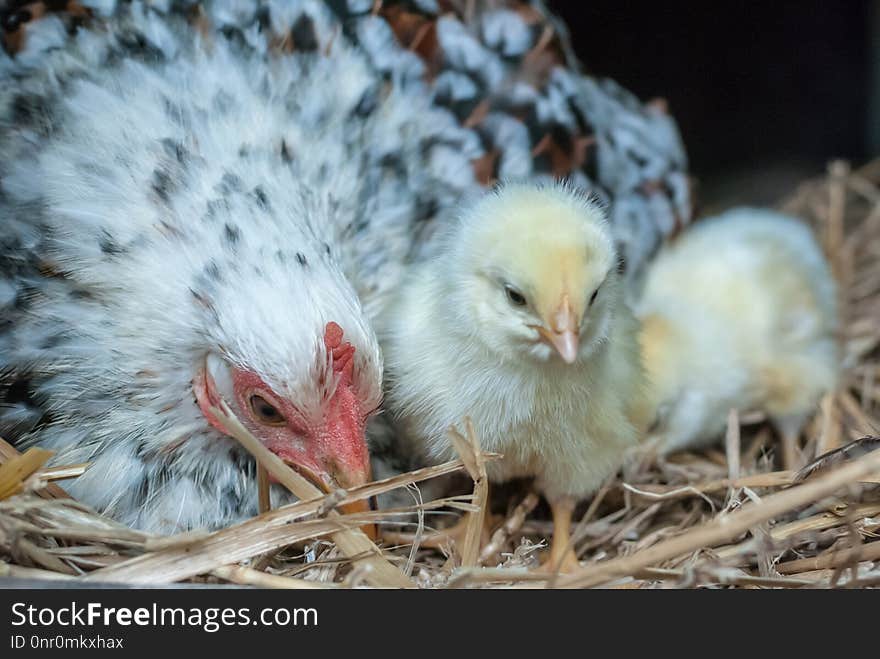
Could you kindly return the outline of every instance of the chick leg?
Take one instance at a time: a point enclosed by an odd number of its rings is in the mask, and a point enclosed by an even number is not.
[[[577,501],[572,497],[560,497],[549,502],[551,507],[553,519],[553,536],[551,540],[549,556],[545,562],[540,566],[539,570],[554,573],[558,572],[563,573],[575,571],[580,568],[573,546],[571,535],[571,525],[572,517]]]
[[[781,435],[782,455],[782,463],[783,469],[795,471],[800,467],[800,462],[798,450],[798,434],[785,433]]]
[[[780,437],[782,463],[783,469],[795,471],[803,465],[799,444],[800,431],[803,425],[803,419],[800,417],[784,417],[775,419],[774,421]]]

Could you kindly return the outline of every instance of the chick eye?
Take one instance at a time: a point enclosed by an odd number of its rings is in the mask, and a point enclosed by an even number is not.
[[[249,404],[256,420],[263,424],[276,426],[285,424],[286,420],[279,410],[258,394],[253,394],[249,400]]]
[[[589,305],[592,305],[595,301],[597,297],[599,292],[599,288],[597,288],[593,293],[591,296],[589,301]]]
[[[515,306],[525,306],[527,302],[526,298],[518,291],[514,288],[508,285],[505,285],[505,291],[508,301]]]

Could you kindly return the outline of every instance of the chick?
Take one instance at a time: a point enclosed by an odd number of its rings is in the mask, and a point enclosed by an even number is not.
[[[434,462],[453,458],[447,430],[469,416],[484,449],[504,456],[488,465],[490,481],[532,476],[552,507],[555,529],[547,565],[569,571],[578,565],[568,536],[575,501],[591,493],[617,468],[626,449],[637,442],[646,417],[637,323],[623,300],[616,251],[603,211],[585,196],[562,184],[545,186],[511,184],[485,196],[464,211],[459,221],[443,239],[434,258],[415,266],[390,309],[381,336],[386,361],[387,405],[408,450]]]
[[[797,436],[821,395],[835,387],[840,359],[836,335],[838,325],[835,284],[829,267],[810,229],[799,220],[770,211],[743,208],[698,223],[658,255],[649,268],[635,312],[643,324],[641,340],[656,428],[663,450],[670,451],[707,444],[720,436],[730,409],[760,409],[769,414],[783,440],[783,464],[793,469],[797,461]]]

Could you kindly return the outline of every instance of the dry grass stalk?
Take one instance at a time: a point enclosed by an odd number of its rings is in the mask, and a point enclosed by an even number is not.
[[[466,437],[461,435],[455,428],[451,428],[449,434],[452,442],[468,473],[474,481],[474,491],[472,501],[477,510],[468,514],[465,535],[462,543],[461,556],[461,566],[467,568],[477,565],[480,552],[480,544],[487,512],[489,486],[484,457],[481,451],[471,420],[465,419]]]
[[[683,499],[695,496],[702,497],[708,494],[735,488],[766,488],[779,487],[791,484],[794,474],[790,471],[776,471],[778,472],[761,473],[734,479],[727,478],[684,486],[676,486],[644,485],[637,487],[625,483],[621,484],[626,490],[652,501]]]
[[[300,578],[287,577],[272,574],[246,567],[238,566],[223,566],[213,570],[211,574],[216,577],[235,584],[276,589],[325,589],[339,587],[335,584],[324,582],[310,581]]]
[[[69,580],[75,578],[71,575],[50,570],[30,568],[13,565],[4,562],[0,562],[0,578],[6,577],[22,579],[53,580]]]
[[[324,494],[318,488],[288,466],[276,455],[271,452],[240,423],[226,403],[221,400],[221,409],[212,408],[211,412],[220,422],[231,436],[241,443],[270,475],[274,477],[292,493],[302,500],[323,498]],[[366,577],[372,586],[386,588],[412,588],[416,585],[402,572],[385,558],[381,550],[358,528],[343,528],[330,536],[343,553],[350,558],[358,557],[357,559],[370,567],[370,572]],[[334,511],[328,511],[328,518],[335,520],[340,515]]]
[[[810,571],[837,568],[856,562],[869,561],[880,561],[880,541],[864,545],[860,545],[854,548],[830,550],[816,556],[786,562],[776,565],[777,571],[781,574],[796,574]]]
[[[6,461],[0,467],[0,501],[22,491],[24,487],[24,482],[40,469],[52,456],[52,452],[31,446],[24,454],[17,455]]]
[[[43,483],[48,483],[60,480],[64,480],[76,478],[82,475],[89,467],[91,463],[81,463],[79,464],[42,468],[30,477]]]
[[[841,488],[880,469],[880,450],[874,452],[817,479],[767,497],[762,502],[743,509],[736,513],[719,517],[678,537],[667,540],[634,555],[611,560],[598,565],[585,568],[559,581],[560,587],[585,587],[598,585],[619,577],[633,574],[643,568],[655,566],[662,562],[704,547],[710,547],[733,539],[764,522],[768,521],[790,510],[831,495]]]
[[[68,498],[67,494],[61,487],[56,484],[49,482],[43,487],[35,488],[40,496],[47,498]],[[21,455],[14,447],[0,437],[0,468],[7,463]],[[0,495],[0,499],[4,498]]]
[[[387,513],[371,513],[343,516],[336,514],[330,519],[307,520],[308,516],[316,514],[323,505],[324,497],[298,502],[269,512],[237,525],[196,538],[189,542],[171,546],[166,549],[142,555],[119,564],[93,572],[85,578],[91,580],[146,584],[178,581],[206,573],[218,568],[286,547],[294,543],[312,539],[327,534],[340,535],[339,529],[356,530]],[[338,501],[339,505],[349,503],[399,487],[401,483],[417,482],[416,478],[425,479],[460,468],[461,462],[455,461],[433,469],[429,468],[359,488]],[[369,555],[345,554],[356,560],[369,558]],[[443,500],[436,505],[448,505],[449,501]],[[367,571],[364,578],[371,577]]]
[[[778,545],[782,545],[799,537],[804,537],[812,533],[838,529],[845,525],[847,515],[851,519],[869,519],[873,515],[880,514],[880,504],[869,504],[855,505],[842,511],[847,514],[842,514],[838,511],[823,512],[790,522],[778,525],[770,530],[767,540]],[[746,557],[742,555],[742,545],[731,545],[717,548],[713,552],[716,559],[729,563],[744,564]],[[865,524],[857,522],[856,527],[861,527]],[[841,533],[834,531],[837,536]]]
[[[801,578],[759,577],[753,576],[736,569],[706,569],[699,571],[676,569],[646,568],[635,574],[635,579],[650,581],[662,581],[673,580],[682,586],[688,586],[696,583],[771,588],[793,588],[816,587],[821,585],[821,581]]]
[[[517,505],[501,527],[494,532],[489,542],[482,550],[478,561],[479,565],[484,565],[496,557],[503,549],[509,538],[521,528],[527,516],[532,512],[539,502],[539,496],[534,492],[529,492],[523,500]]]
[[[258,501],[258,510],[260,514],[267,512],[271,509],[270,490],[270,477],[264,466],[258,462],[257,469]]]
[[[310,520],[299,526],[290,523],[317,514],[325,498],[297,503],[251,520],[244,528],[234,527],[213,533],[191,532],[163,539],[129,529],[95,514],[72,500],[44,500],[31,496],[21,495],[0,503],[0,551],[8,552],[20,563],[39,566],[72,575],[80,572],[79,566],[91,573],[87,580],[118,581],[132,583],[165,583],[194,577],[242,560],[284,547],[298,539],[311,540],[322,534],[371,522],[384,513],[373,513],[355,518],[349,517],[338,521]],[[460,460],[368,484],[352,491],[337,502],[345,504],[460,469]],[[56,542],[82,542],[90,545],[66,552],[60,558],[55,555]],[[473,507],[457,499],[427,503],[426,508],[452,505],[468,511]],[[121,555],[117,551],[144,552],[142,556],[132,558]],[[47,549],[37,545],[28,538],[50,545]],[[97,560],[90,554],[102,554]]]
[[[541,586],[557,576],[553,574],[529,570],[524,568],[498,567],[500,568],[466,568],[457,571],[445,586],[450,589],[457,589],[469,586],[495,584],[507,587],[514,587],[521,584],[532,585],[537,584]]]
[[[795,474],[794,481],[798,482],[854,458],[867,453],[880,447],[880,437],[868,435],[840,448],[825,454],[804,467]],[[877,475],[867,477],[861,482],[877,482]]]

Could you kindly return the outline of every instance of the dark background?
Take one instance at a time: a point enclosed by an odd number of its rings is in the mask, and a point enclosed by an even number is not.
[[[710,206],[741,202],[773,203],[790,190],[799,179],[822,171],[830,158],[843,157],[859,163],[880,152],[880,0],[745,0],[737,2],[686,2],[678,0],[632,3],[610,0],[552,1],[548,3],[568,24],[575,49],[587,73],[613,78],[645,100],[655,97],[666,98],[683,135],[693,172],[699,180],[701,201]]]

